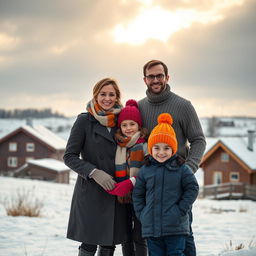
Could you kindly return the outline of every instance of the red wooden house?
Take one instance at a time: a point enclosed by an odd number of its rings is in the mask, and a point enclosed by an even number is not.
[[[240,182],[246,184],[252,185],[256,185],[256,145],[253,132],[248,133],[248,138],[242,137],[227,137],[215,139],[207,139],[207,148],[203,158],[201,164],[204,174],[204,185],[218,184],[225,183],[233,183]]]
[[[10,175],[18,168],[23,165],[29,160],[33,159],[50,158],[56,159],[61,161],[65,150],[66,145],[66,141],[55,134],[48,129],[43,126],[39,125],[35,126],[23,125],[6,135],[0,139],[0,173],[5,175],[9,174]]]

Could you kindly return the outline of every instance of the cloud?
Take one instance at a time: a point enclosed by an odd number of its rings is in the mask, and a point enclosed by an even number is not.
[[[115,41],[119,43],[127,43],[137,45],[144,44],[149,39],[156,39],[165,42],[176,32],[191,26],[195,23],[202,24],[207,24],[219,21],[224,18],[224,10],[231,7],[243,4],[244,0],[230,1],[217,1],[208,1],[208,5],[204,5],[205,8],[202,8],[201,5],[195,6],[196,1],[192,2],[194,6],[187,6],[184,9],[184,3],[191,4],[191,1],[181,1],[183,8],[179,5],[175,5],[175,10],[166,3],[162,4],[162,6],[158,6],[159,2],[147,1],[141,1],[145,6],[140,8],[138,15],[129,20],[124,23],[117,24],[114,30]],[[170,9],[166,8],[167,5]]]
[[[228,104],[234,99],[239,99],[243,102],[254,100],[255,66],[255,47],[256,41],[254,29],[256,0],[232,1],[241,5],[228,6],[229,1],[191,1],[187,0],[179,1],[124,1],[108,0],[86,1],[82,0],[68,1],[59,0],[39,2],[31,0],[17,1],[2,1],[0,11],[0,89],[3,96],[1,100],[0,107],[9,107],[15,104],[20,107],[32,106],[61,108],[60,112],[65,107],[75,114],[91,96],[93,86],[100,78],[108,76],[115,77],[120,83],[124,101],[129,98],[139,99],[144,96],[146,87],[142,80],[142,66],[150,59],[160,59],[167,63],[171,74],[171,85],[174,91],[187,98],[199,106],[201,102],[213,102],[217,99]],[[117,24],[124,24],[124,27],[137,17],[145,9],[156,5],[170,13],[184,8],[193,9],[199,13],[215,12],[223,18],[210,23],[194,22],[188,27],[178,31],[164,41],[149,39],[142,45],[119,44],[114,42],[113,30]],[[212,103],[212,111],[210,106],[203,115],[210,115],[215,111]],[[140,29],[150,28],[150,24],[145,23]],[[161,25],[167,29],[166,24]],[[215,11],[219,8],[220,12]]]
[[[181,77],[180,83],[193,86],[202,84],[202,90],[208,91],[209,96],[217,97],[226,96],[228,99],[234,97],[244,97],[252,100],[255,81],[254,74],[256,54],[254,48],[256,41],[256,36],[254,26],[256,19],[254,13],[256,5],[255,1],[248,5],[238,9],[234,8],[227,13],[227,17],[221,22],[208,26],[198,26],[193,28],[190,32],[184,33],[181,32],[175,39],[180,42],[175,48],[177,56],[173,56],[177,62],[173,65],[178,69],[178,76]],[[182,71],[182,66],[186,76]]]

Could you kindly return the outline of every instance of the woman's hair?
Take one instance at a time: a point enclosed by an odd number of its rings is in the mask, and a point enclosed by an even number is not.
[[[103,87],[108,85],[112,85],[115,90],[117,98],[117,104],[121,105],[121,100],[120,102],[121,94],[118,83],[115,79],[111,78],[104,78],[102,79],[96,83],[93,89],[93,99],[96,101],[98,95]]]
[[[142,138],[146,140],[147,140],[148,134],[148,132],[146,128],[141,128],[139,125],[140,137],[141,138]],[[118,128],[115,134],[115,140],[118,141],[119,141],[119,138],[122,138],[124,136],[121,130],[121,128]]]

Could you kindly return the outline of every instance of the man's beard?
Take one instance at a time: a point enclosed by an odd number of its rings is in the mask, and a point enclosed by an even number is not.
[[[162,83],[160,82],[156,84],[156,85],[161,87],[160,91],[156,92],[151,88],[154,87],[154,84],[151,84],[147,86],[150,93],[156,94],[160,94],[161,92],[165,90],[166,86],[166,83]]]

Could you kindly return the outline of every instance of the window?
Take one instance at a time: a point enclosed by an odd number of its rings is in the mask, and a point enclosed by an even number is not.
[[[231,172],[230,175],[230,181],[234,182],[238,182],[240,177],[240,176],[238,172]]]
[[[220,172],[214,172],[213,177],[213,184],[221,184],[222,182],[222,173]]]
[[[16,157],[8,157],[7,161],[8,167],[17,167],[18,165],[18,158]]]
[[[29,152],[34,152],[35,151],[35,147],[34,143],[27,143],[26,146],[26,151]]]
[[[221,153],[221,162],[229,162],[229,155],[226,153]]]
[[[16,152],[17,150],[17,143],[15,142],[10,142],[9,145],[9,151],[12,152]]]

